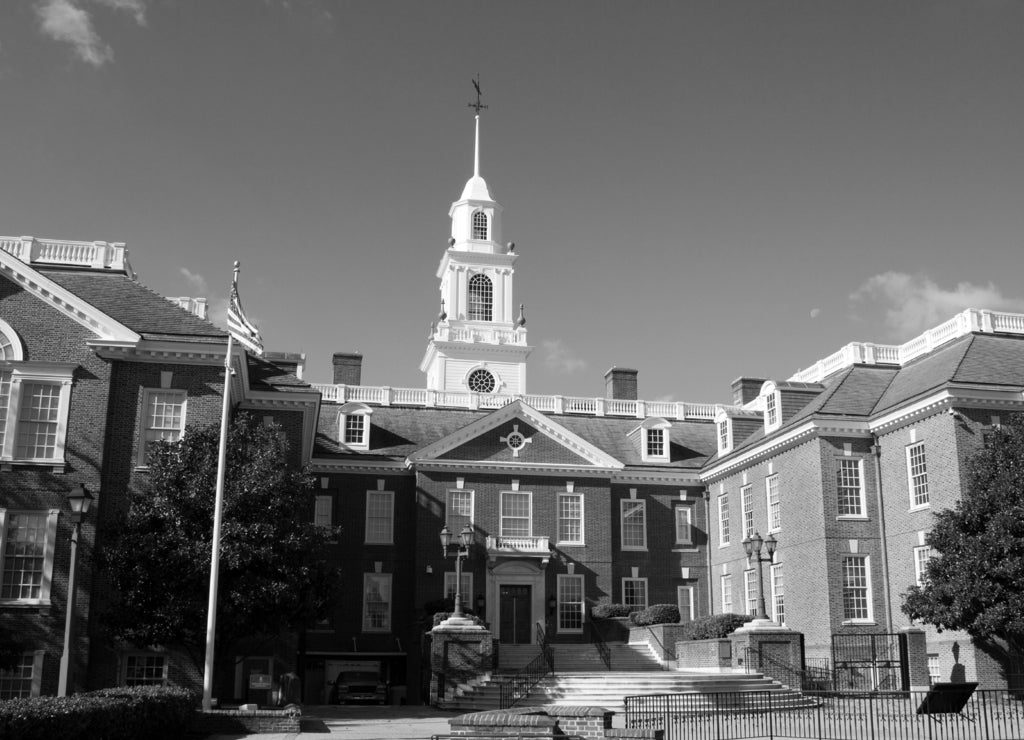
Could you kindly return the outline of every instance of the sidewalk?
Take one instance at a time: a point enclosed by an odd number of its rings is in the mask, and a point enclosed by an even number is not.
[[[449,735],[449,720],[461,714],[426,706],[373,706],[348,705],[344,706],[319,706],[303,707],[302,731],[297,733],[239,734],[223,734],[207,736],[209,740],[428,740],[434,735]]]

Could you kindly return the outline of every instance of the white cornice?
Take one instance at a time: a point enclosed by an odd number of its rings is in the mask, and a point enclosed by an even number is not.
[[[459,250],[449,247],[441,258],[435,277],[442,278],[446,270],[456,265],[461,266],[471,266],[478,265],[490,267],[504,267],[512,271],[519,254],[514,252],[508,253],[476,252]]]
[[[343,460],[336,460],[321,458],[312,458],[309,463],[308,469],[311,474],[329,473],[333,472],[346,473],[379,473],[391,475],[404,474],[413,475],[404,461],[380,461],[347,459]]]
[[[101,338],[124,343],[138,342],[141,337],[129,328],[118,322],[39,272],[7,252],[0,250],[0,274]]]
[[[405,461],[408,466],[416,470],[426,470],[454,472],[471,470],[486,473],[514,473],[522,475],[571,475],[577,477],[588,477],[609,478],[617,472],[617,468],[576,465],[560,465],[544,463],[528,463],[490,460],[480,461],[446,459],[442,460],[410,460]]]
[[[900,426],[924,417],[940,413],[956,406],[967,406],[1014,410],[1024,409],[1024,394],[1021,389],[1012,390],[1000,387],[968,386],[948,386],[941,390],[871,420],[870,425],[871,431],[876,434],[885,434]]]
[[[182,341],[152,340],[141,339],[133,343],[113,342],[103,339],[91,340],[86,343],[103,359],[149,363],[162,363],[171,362],[177,364],[202,365],[223,365],[227,341],[225,336],[224,344],[212,344]]]
[[[653,484],[668,485],[703,485],[699,472],[690,470],[684,471],[671,469],[659,470],[634,470],[626,469],[615,472],[611,477],[612,483],[619,484],[628,484],[649,485]]]

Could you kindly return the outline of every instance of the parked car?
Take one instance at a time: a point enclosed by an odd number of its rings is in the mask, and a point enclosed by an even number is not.
[[[360,671],[342,671],[336,678],[332,688],[330,703],[371,702],[384,705],[387,701],[387,686],[382,677],[379,673]]]

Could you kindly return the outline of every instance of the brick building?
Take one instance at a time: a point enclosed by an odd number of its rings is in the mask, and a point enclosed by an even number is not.
[[[363,385],[359,354],[335,353],[333,384],[304,384],[300,355],[234,356],[233,406],[275,419],[292,439],[295,456],[317,480],[313,521],[342,528],[332,550],[344,565],[346,598],[330,618],[297,636],[295,643],[240,661],[231,695],[251,699],[246,674],[298,670],[306,702],[323,703],[343,665],[374,663],[418,701],[425,606],[456,592],[454,561],[440,551],[440,530],[474,533],[460,587],[467,607],[485,618],[501,644],[537,644],[539,625],[553,642],[590,642],[594,637],[590,608],[603,600],[641,607],[674,602],[685,619],[711,613],[753,611],[758,590],[741,542],[753,531],[779,539],[774,564],[765,572],[770,617],[804,633],[807,657],[829,657],[834,634],[893,633],[910,626],[899,610],[900,595],[916,578],[929,553],[924,543],[933,513],[959,497],[963,463],[1000,417],[1024,407],[1024,316],[969,310],[901,346],[852,343],[790,379],[739,378],[730,405],[639,400],[637,370],[613,368],[606,373],[607,392],[599,398],[536,395],[527,391],[528,335],[523,310],[514,306],[515,245],[502,240],[501,210],[479,172],[479,143],[473,175],[450,210],[451,237],[437,269],[441,307],[421,362],[423,389]],[[177,436],[185,423],[210,423],[218,418],[226,339],[224,332],[137,284],[120,245],[46,242],[0,238],[0,435],[0,527],[3,581],[0,626],[30,635],[33,647],[15,674],[0,678],[0,695],[55,692],[62,644],[69,548],[64,495],[79,482],[97,497],[83,525],[73,687],[194,679],[172,654],[102,644],[93,601],[102,598],[102,577],[89,569],[88,552],[102,541],[104,525],[145,477],[144,438]],[[1004,680],[1005,667],[962,634],[927,632],[929,657],[935,679],[980,678],[990,686]]]

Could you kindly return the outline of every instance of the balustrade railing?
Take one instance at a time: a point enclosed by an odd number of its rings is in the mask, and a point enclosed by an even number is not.
[[[124,243],[92,242],[82,242],[62,240],[47,240],[30,237],[0,236],[0,250],[8,253],[29,264],[67,265],[65,266],[102,268],[126,271],[129,276],[135,277],[127,259],[127,251]]]

